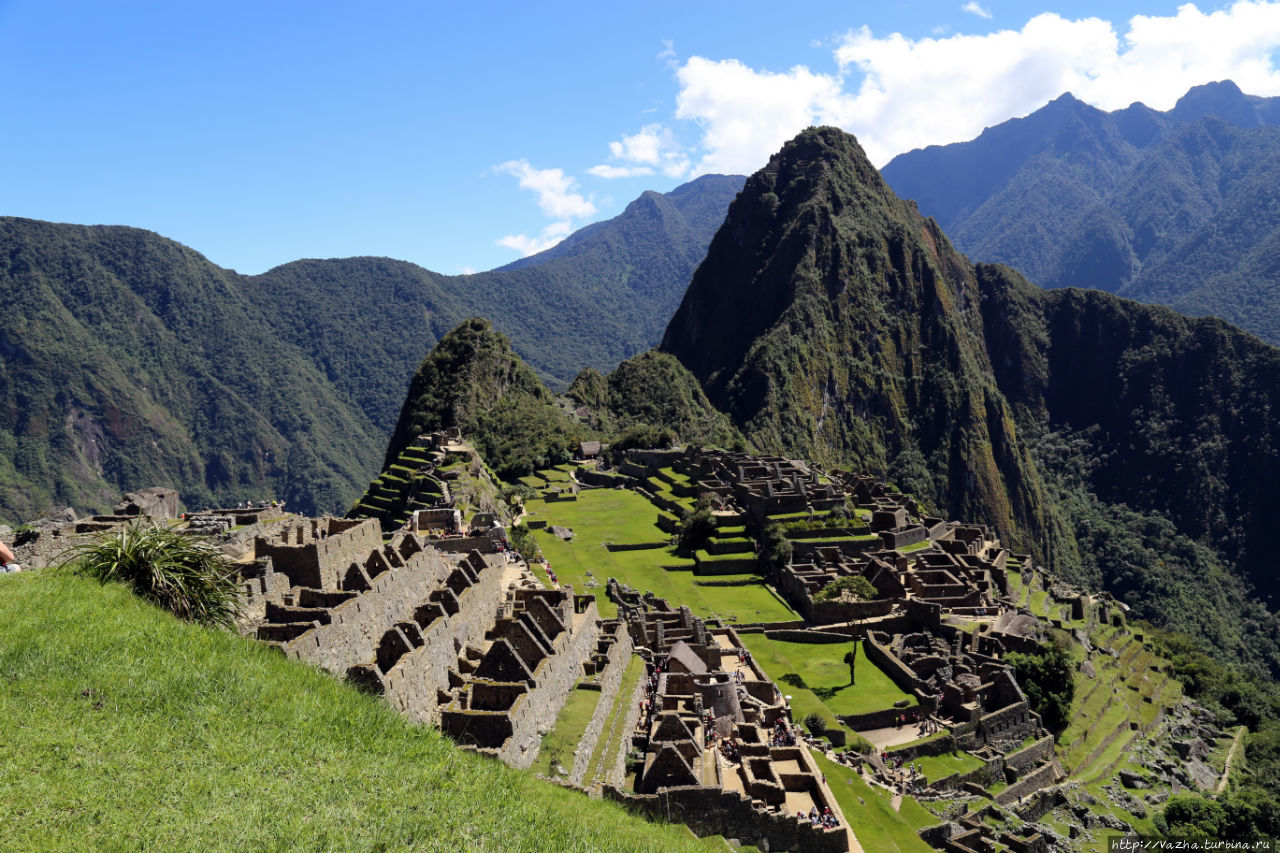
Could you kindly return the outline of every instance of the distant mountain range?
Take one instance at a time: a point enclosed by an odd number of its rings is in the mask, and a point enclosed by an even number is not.
[[[466,317],[483,314],[504,332],[543,379],[562,389],[588,364],[604,371],[655,343],[743,178],[707,175],[666,194],[646,192],[612,220],[587,227],[553,249],[491,273],[445,277],[409,263],[382,258],[296,261],[251,278],[218,267],[194,251],[153,233],[125,227],[67,225],[0,217],[0,292],[7,310],[0,343],[0,518],[17,523],[60,503],[87,509],[107,507],[124,491],[158,483],[178,488],[190,507],[275,496],[306,512],[345,512],[376,470],[415,369],[439,338]]]
[[[976,260],[1007,263],[1044,288],[1081,287],[1105,290],[1145,302],[1167,305],[1187,314],[1219,316],[1276,344],[1280,341],[1280,99],[1247,96],[1230,80],[1193,88],[1166,113],[1139,104],[1108,114],[1065,94],[1029,116],[991,127],[971,141],[913,151],[896,157],[882,171],[897,195],[915,200],[923,214],[935,218],[960,249]]]

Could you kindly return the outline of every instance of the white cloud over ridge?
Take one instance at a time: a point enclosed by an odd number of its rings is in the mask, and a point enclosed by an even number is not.
[[[539,206],[548,217],[567,219],[591,216],[598,211],[593,202],[576,192],[577,182],[560,168],[536,169],[526,159],[508,161],[494,167],[496,172],[509,174],[517,177],[520,188],[534,191],[537,195]]]
[[[601,164],[587,170],[591,174],[605,179],[651,175],[659,172],[668,177],[680,177],[687,173],[690,163],[687,155],[670,130],[663,125],[655,123],[643,127],[638,133],[610,143],[610,159],[625,165]]]
[[[527,257],[555,246],[573,231],[572,223],[568,221],[558,221],[550,224],[544,228],[538,236],[532,237],[523,234],[503,236],[495,242],[499,245],[520,252],[522,257]]]
[[[1280,95],[1280,75],[1271,53],[1280,48],[1280,0],[1239,0],[1222,9],[1205,13],[1189,2],[1170,16],[1133,16],[1120,33],[1112,22],[1096,18],[1070,20],[1053,13],[1038,14],[1021,27],[984,34],[912,39],[896,33],[878,37],[865,27],[846,33],[834,53],[836,72],[823,74],[800,65],[782,72],[753,69],[735,59],[714,60],[694,55],[678,67],[677,119],[693,123],[698,129],[697,160],[690,174],[714,172],[748,173],[762,166],[780,145],[810,124],[833,124],[855,133],[876,166],[911,148],[973,139],[986,127],[1029,113],[1067,91],[1099,108],[1112,110],[1139,100],[1156,109],[1167,109],[1192,86],[1230,78],[1249,94]],[[989,10],[973,1],[964,8],[975,15]]]
[[[517,178],[520,188],[533,191],[537,196],[539,207],[546,216],[556,220],[543,228],[538,236],[532,237],[525,234],[506,235],[496,240],[498,245],[517,251],[524,257],[543,251],[557,244],[573,231],[572,219],[593,216],[598,210],[593,201],[577,192],[577,181],[558,168],[539,169],[532,166],[526,159],[507,161],[494,167],[495,172],[513,175]]]

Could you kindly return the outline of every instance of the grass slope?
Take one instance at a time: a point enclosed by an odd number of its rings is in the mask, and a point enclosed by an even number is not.
[[[432,729],[410,726],[384,703],[237,636],[184,624],[134,597],[121,587],[48,572],[0,577],[0,716],[7,725],[0,746],[0,833],[7,850],[78,850],[657,850],[702,849],[683,828],[648,824],[618,808],[544,783],[487,759],[460,751]]]

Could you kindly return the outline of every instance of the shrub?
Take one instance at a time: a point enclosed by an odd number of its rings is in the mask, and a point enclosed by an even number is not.
[[[60,565],[71,566],[101,582],[118,581],[130,586],[136,594],[153,601],[183,619],[211,626],[230,627],[240,613],[239,579],[226,556],[207,542],[153,523],[131,524],[70,550]]]
[[[863,575],[847,575],[837,579],[821,589],[814,597],[814,601],[842,601],[844,590],[848,590],[856,600],[865,601],[873,600],[877,594],[875,587]]]
[[[812,736],[819,737],[823,735],[827,728],[825,720],[820,712],[815,711],[807,714],[803,719],[803,724]]]

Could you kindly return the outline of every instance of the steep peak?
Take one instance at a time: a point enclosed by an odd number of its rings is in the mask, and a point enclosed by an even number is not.
[[[1242,127],[1253,127],[1262,124],[1258,114],[1255,98],[1245,95],[1233,81],[1223,80],[1195,86],[1179,99],[1168,115],[1180,121],[1191,122],[1209,116],[1214,116]]]
[[[480,416],[511,394],[549,403],[551,396],[532,369],[514,352],[506,336],[497,331],[487,319],[476,317],[465,320],[441,339],[426,357],[411,381],[409,391],[386,454],[387,466],[421,434],[453,427],[471,430]]]
[[[839,128],[828,126],[816,126],[805,129],[781,148],[758,175],[773,176],[782,187],[798,177],[814,178],[837,171],[854,179],[861,185],[878,193],[886,192],[887,188],[879,173],[871,163],[855,137]]]

